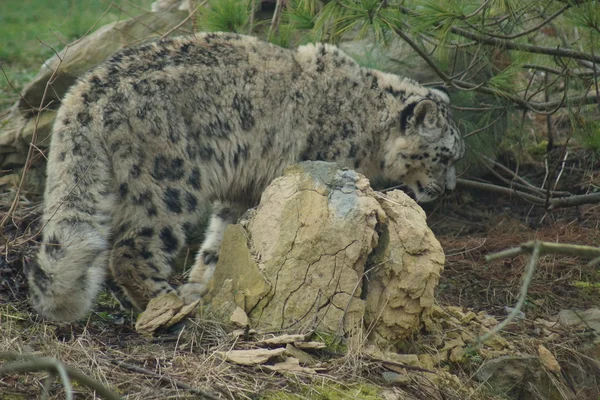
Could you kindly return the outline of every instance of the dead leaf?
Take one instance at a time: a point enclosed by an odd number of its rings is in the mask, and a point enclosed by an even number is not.
[[[216,354],[227,361],[242,365],[258,365],[267,362],[270,358],[282,355],[287,351],[283,348],[278,348],[276,349],[264,349],[242,350],[234,350],[227,352],[217,352]]]
[[[0,186],[3,186],[8,185],[11,187],[18,187],[19,183],[20,183],[21,177],[19,174],[9,174],[11,175],[6,175],[0,178]]]
[[[557,320],[561,325],[567,327],[571,327],[581,325],[592,329],[597,332],[600,332],[600,308],[591,308],[584,311],[574,310],[561,310],[556,318],[552,318]]]
[[[552,353],[543,345],[539,345],[537,349],[540,360],[543,365],[547,371],[556,373],[560,373],[561,368],[560,365]]]
[[[544,305],[545,301],[544,297],[539,299],[533,300],[533,303],[540,307]]]
[[[300,366],[299,360],[293,357],[289,357],[283,362],[274,364],[273,366],[266,365],[262,367],[272,371],[296,373],[315,374],[317,370]]]
[[[454,349],[455,348],[462,348],[466,346],[464,342],[460,336],[453,338],[444,342],[444,347],[439,351],[443,352]]]

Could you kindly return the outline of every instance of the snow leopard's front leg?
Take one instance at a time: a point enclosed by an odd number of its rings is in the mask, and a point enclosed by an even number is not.
[[[212,277],[219,258],[220,249],[224,234],[225,228],[230,224],[235,223],[246,209],[242,206],[221,202],[215,202],[209,224],[205,234],[205,239],[196,256],[195,262],[190,272],[188,282],[179,288],[179,295],[186,303],[190,303],[200,298],[205,295],[208,289],[208,283]]]

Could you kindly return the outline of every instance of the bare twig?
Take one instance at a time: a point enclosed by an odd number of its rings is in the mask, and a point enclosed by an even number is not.
[[[511,176],[511,180],[520,182],[524,186],[528,188],[533,191],[542,195],[545,193],[542,188],[539,188],[532,184],[522,177],[515,172],[498,162],[482,154],[478,157],[485,163],[489,163],[490,167],[495,167],[505,172]],[[559,191],[553,190],[552,192],[554,196],[564,197],[565,196],[572,196],[571,192],[565,191]]]
[[[489,262],[501,259],[513,257],[522,254],[526,254],[532,252],[536,244],[539,246],[540,255],[553,254],[558,254],[562,255],[589,258],[593,258],[600,257],[600,247],[596,247],[580,245],[545,242],[532,241],[521,244],[520,246],[512,248],[486,256],[486,261]]]
[[[185,18],[179,23],[162,35],[161,34],[161,39],[165,38],[166,37],[181,27],[189,21],[198,11],[198,10],[206,4],[208,0],[204,0],[206,1],[201,2],[194,10],[190,12],[188,16]]]
[[[521,198],[527,201],[537,205],[542,206],[545,204],[545,199],[541,197],[532,195],[521,191],[496,185],[459,178],[456,183],[461,187],[466,188],[480,190],[484,190],[489,192],[493,192]]]
[[[498,172],[489,164],[487,162],[483,162],[484,165],[491,174],[503,182],[507,185],[512,189],[521,190],[526,192],[527,191],[533,192],[534,195],[542,196],[546,194],[543,190],[528,186],[515,181],[504,177]]]
[[[282,13],[283,9],[285,6],[286,0],[277,0],[270,27],[269,32],[270,36],[274,34],[278,31]]]
[[[531,257],[526,269],[518,301],[514,308],[509,314],[505,320],[504,320],[487,333],[477,338],[477,345],[484,343],[491,337],[499,332],[515,318],[519,313],[526,299],[529,286],[538,260],[540,256],[540,242],[536,241],[531,242],[532,249],[531,253]],[[485,259],[489,261],[488,257]]]
[[[539,206],[546,206],[546,199],[541,197],[536,196],[517,190],[503,187],[487,183],[480,182],[459,178],[456,183],[461,187],[470,189],[483,190],[498,193],[510,196],[514,196]],[[571,207],[580,205],[600,202],[600,193],[591,193],[593,194],[575,195],[566,197],[554,198],[550,200],[547,206],[548,210],[559,208]]]
[[[554,113],[560,108],[569,105],[587,105],[599,103],[600,98],[597,94],[568,97],[565,89],[562,98],[557,100],[540,102],[531,102],[516,95],[497,88],[490,87],[482,84],[478,85],[451,77],[439,68],[429,55],[406,34],[396,21],[382,19],[390,28],[417,52],[446,84],[464,91],[472,90],[483,93],[508,99],[520,108],[541,114]],[[566,48],[538,46],[477,34],[452,25],[449,30],[454,34],[471,39],[481,44],[490,45],[503,49],[521,51],[557,57],[565,57],[581,61],[592,62],[600,62],[600,57]],[[420,14],[406,7],[400,6],[400,12],[410,16],[419,16]]]
[[[528,101],[505,91],[489,87],[483,84],[476,84],[456,79],[443,72],[439,67],[427,53],[422,49],[406,34],[391,21],[386,21],[389,27],[418,53],[419,55],[434,71],[446,84],[457,88],[463,91],[476,91],[482,93],[505,98],[509,100],[522,109],[532,111],[539,114],[554,113],[560,108],[566,105],[587,105],[597,103],[600,99],[595,95],[591,95],[587,94],[579,96],[567,97],[566,91],[561,99],[552,101],[542,102],[534,102]]]

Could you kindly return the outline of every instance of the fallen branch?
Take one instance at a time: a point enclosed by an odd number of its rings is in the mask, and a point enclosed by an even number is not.
[[[547,204],[544,198],[529,194],[522,191],[517,190],[496,185],[459,178],[457,179],[457,183],[460,187],[470,189],[483,190],[485,191],[503,194],[510,196],[515,196],[532,203],[541,206]]]
[[[487,333],[477,338],[476,342],[479,346],[491,337],[499,332],[515,318],[519,313],[526,299],[529,286],[539,257],[548,254],[556,254],[579,257],[592,258],[591,265],[600,257],[600,248],[581,245],[541,242],[536,240],[524,243],[519,246],[485,256],[486,261],[490,262],[501,259],[510,258],[523,254],[532,254],[525,271],[523,282],[517,304],[509,314],[507,318]]]
[[[573,207],[585,204],[600,203],[600,193],[594,193],[582,195],[574,195],[566,197],[553,198],[547,203],[546,198],[533,195],[521,191],[496,185],[459,178],[456,183],[463,188],[481,190],[503,194],[509,196],[514,196],[539,206],[545,206],[548,204],[547,210],[550,210],[558,208]]]
[[[523,186],[527,190],[533,191],[541,195],[545,195],[547,193],[541,188],[539,188],[529,182],[507,167],[500,163],[484,155],[480,155],[480,159],[487,165],[492,169],[497,168],[503,171],[509,175],[511,180],[511,186],[516,181],[520,182]],[[568,196],[572,196],[571,192],[565,191],[558,191],[554,190],[550,192],[555,196],[562,197]]]
[[[14,352],[0,352],[0,359],[13,360],[0,366],[0,376],[14,373],[47,371],[52,376],[59,376],[63,384],[65,391],[65,397],[69,400],[74,397],[70,380],[74,380],[94,391],[103,398],[111,400],[121,400],[119,395],[97,381],[74,368],[64,364],[58,360],[51,358],[40,357],[29,355],[25,355]]]
[[[531,257],[526,269],[520,294],[516,305],[509,314],[506,319],[497,325],[491,330],[485,334],[478,337],[476,341],[477,345],[480,345],[499,332],[515,318],[519,313],[526,299],[530,283],[538,260],[540,255],[540,242],[536,241],[533,243],[533,248]],[[486,256],[486,260],[488,260],[488,256]]]
[[[500,259],[509,258],[524,254],[531,253],[534,249],[535,245],[538,244],[539,246],[540,255],[553,254],[558,254],[568,256],[591,258],[595,258],[600,257],[600,247],[594,247],[581,245],[557,243],[545,242],[531,241],[520,245],[520,246],[512,248],[486,256],[486,261],[491,262]]]

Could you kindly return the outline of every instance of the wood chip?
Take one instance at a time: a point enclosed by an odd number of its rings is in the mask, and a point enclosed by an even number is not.
[[[179,322],[194,312],[201,300],[197,300],[191,304],[185,305],[179,310],[177,314],[172,317],[165,325],[165,327],[169,327]]]
[[[321,342],[317,342],[311,341],[313,342],[293,342],[294,346],[302,350],[314,350],[326,348],[326,344]]]
[[[136,331],[141,334],[147,336],[151,335],[159,328],[163,326],[171,320],[179,311],[183,306],[183,301],[174,293],[170,293],[159,297],[151,299],[144,312],[140,314],[136,322]]]
[[[278,345],[289,344],[297,342],[302,342],[305,340],[305,336],[300,334],[289,334],[287,335],[283,335],[263,340],[259,342],[259,345],[265,345],[269,346]]]
[[[242,350],[234,350],[227,352],[216,352],[216,354],[225,360],[241,365],[256,365],[263,364],[273,357],[280,356],[287,351],[283,348],[278,348],[276,349],[264,349]]]
[[[141,334],[147,336],[151,336],[157,329],[169,327],[179,322],[193,312],[200,302],[200,299],[189,305],[184,305],[183,301],[174,293],[170,293],[159,297],[151,299],[143,313],[141,313],[136,322],[136,331]]]
[[[244,329],[236,329],[230,333],[231,336],[236,337],[241,337],[246,335],[246,330]],[[248,331],[248,335],[252,336],[257,334],[257,331],[254,329],[249,329]]]
[[[281,372],[296,373],[312,374],[316,374],[316,370],[300,366],[298,359],[292,357],[288,357],[284,362],[274,364],[273,366],[267,365],[263,366],[263,368],[273,371]]]

